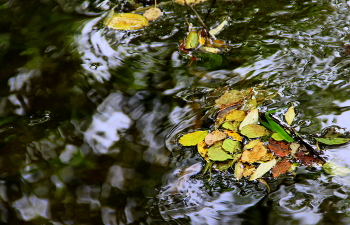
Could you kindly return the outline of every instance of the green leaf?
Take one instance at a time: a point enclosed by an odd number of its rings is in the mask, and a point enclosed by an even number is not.
[[[314,138],[318,141],[324,144],[329,145],[335,145],[344,144],[350,141],[350,138]]]
[[[271,137],[272,138],[277,141],[282,141],[285,139],[282,137],[281,136],[279,133],[273,133]]]
[[[208,131],[197,131],[183,135],[179,140],[179,143],[183,145],[184,146],[192,146],[196,145],[205,139],[205,138],[208,133]]]
[[[233,156],[229,154],[225,151],[222,148],[222,142],[218,142],[213,145],[213,146],[208,149],[208,156],[211,160],[216,161],[225,161],[229,159],[233,159]]]
[[[329,162],[323,164],[323,168],[325,172],[331,175],[341,176],[345,176],[349,174],[350,174],[350,169],[346,167],[342,167],[338,165],[334,162],[333,161],[329,161]]]
[[[245,126],[244,126],[241,131],[241,134],[248,137],[249,138],[255,138],[265,136],[269,134],[269,131],[264,127],[260,125],[256,124],[250,124]]]
[[[241,145],[239,141],[236,141],[231,139],[228,139],[224,140],[222,147],[225,150],[230,153],[234,153],[242,151],[241,150]]]
[[[267,172],[271,170],[271,168],[275,166],[277,162],[276,159],[274,159],[265,163],[261,163],[257,168],[252,175],[251,174],[250,180],[254,180],[260,178]]]
[[[231,122],[226,122],[221,126],[224,128],[230,130],[234,132],[238,132],[238,128],[240,123],[239,121],[235,121]]]
[[[275,110],[271,110],[267,112],[266,111],[265,116],[266,118],[271,127],[272,130],[278,133],[279,133],[280,136],[283,137],[284,140],[290,142],[294,142],[294,139],[287,133],[286,132],[282,127],[270,118],[269,114],[274,113],[277,111]]]

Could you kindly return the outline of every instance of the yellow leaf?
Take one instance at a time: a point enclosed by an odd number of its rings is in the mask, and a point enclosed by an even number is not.
[[[211,53],[218,53],[221,51],[217,48],[211,47],[201,46],[199,49],[204,52]]]
[[[250,180],[254,180],[260,178],[273,167],[275,166],[277,162],[276,159],[274,159],[265,163],[261,163],[257,168],[252,175],[251,174]]]
[[[132,13],[115,13],[114,15],[110,16],[110,18],[106,21],[105,25],[111,28],[113,28],[119,30],[132,30],[139,29],[145,26],[149,26],[148,20],[143,16],[138,14]]]
[[[235,178],[238,180],[240,180],[243,176],[244,167],[242,162],[237,162],[235,165],[234,172]]]
[[[250,124],[257,124],[258,122],[259,115],[258,114],[258,109],[256,108],[248,112],[247,116],[244,119],[241,123],[239,127],[239,128],[241,131],[243,127]]]
[[[263,144],[263,142],[259,142],[259,143],[255,145],[255,147],[251,150],[245,150],[242,154],[241,161],[244,162],[253,163],[259,161],[267,152],[267,150]]]
[[[292,105],[287,111],[284,116],[285,116],[285,119],[288,125],[291,125],[295,117],[295,115],[294,106]]]
[[[251,141],[243,147],[245,148],[243,149],[251,149],[255,147],[257,143],[258,144],[260,141],[260,139],[256,139]]]
[[[201,143],[200,141],[197,145],[197,149],[200,155],[207,161],[209,161],[209,159],[207,155],[208,151],[208,148],[205,142],[203,140]]]
[[[250,92],[250,90],[248,89],[240,91],[236,90],[234,90],[226,91],[221,97],[215,100],[215,105],[216,107],[220,107],[223,105],[232,105],[239,102],[243,101],[245,98]]]
[[[252,175],[255,170],[256,170],[255,166],[251,165],[248,165],[244,164],[243,178],[244,177],[246,177]]]
[[[214,36],[219,33],[228,22],[226,21],[228,20],[225,20],[216,27],[210,30],[209,33],[210,35]]]
[[[175,2],[181,4],[185,4],[186,1],[186,4],[196,4],[207,0],[175,0]]]
[[[227,136],[228,135],[223,132],[218,130],[216,130],[206,135],[205,139],[205,143],[209,146],[213,145],[215,142],[225,139]]]
[[[179,143],[183,145],[184,146],[192,146],[196,145],[204,140],[206,136],[208,133],[208,131],[196,131],[191,133],[183,135],[179,140]]]
[[[224,131],[227,135],[231,137],[235,140],[242,142],[242,138],[238,133],[228,130],[224,130]]]
[[[247,114],[246,111],[238,110],[234,110],[236,109],[232,110],[227,114],[229,115],[226,115],[226,121],[243,121]]]
[[[249,138],[253,138],[262,137],[268,135],[270,132],[264,127],[260,125],[256,124],[250,124],[245,126],[244,126],[241,131],[241,134],[248,137]]]
[[[145,11],[143,15],[148,20],[150,21],[155,20],[161,16],[162,15],[162,11],[158,8],[156,7],[152,7],[154,8],[151,8]]]

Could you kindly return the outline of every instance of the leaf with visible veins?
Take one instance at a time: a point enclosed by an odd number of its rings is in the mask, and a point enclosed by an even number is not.
[[[270,139],[269,141],[268,148],[277,156],[282,157],[286,156],[290,154],[290,151],[289,146],[291,145],[283,141],[277,141],[273,139]]]

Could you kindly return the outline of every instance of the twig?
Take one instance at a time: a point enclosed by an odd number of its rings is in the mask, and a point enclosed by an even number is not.
[[[197,18],[200,22],[205,30],[208,36],[209,38],[210,36],[209,30],[208,28],[204,22],[202,20],[199,15],[192,6],[186,3],[186,2],[185,0],[185,5],[191,9],[195,14]]]

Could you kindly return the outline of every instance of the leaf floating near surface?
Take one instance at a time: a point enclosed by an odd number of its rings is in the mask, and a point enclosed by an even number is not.
[[[226,139],[223,143],[222,148],[228,152],[231,153],[236,153],[241,151],[241,143],[239,141],[235,141],[230,139]]]
[[[350,174],[350,168],[344,167],[342,167],[338,165],[334,162],[332,161],[326,162],[328,163],[323,164],[323,168],[325,172],[331,175],[338,176],[346,176]]]
[[[266,136],[267,135],[271,133],[264,127],[260,125],[256,124],[250,124],[245,126],[244,126],[241,131],[241,134],[248,137],[249,138],[254,138]]]
[[[192,146],[196,145],[204,140],[208,133],[208,131],[196,131],[191,133],[183,135],[179,140],[179,143],[184,146]]]
[[[285,119],[288,125],[291,125],[295,117],[295,114],[294,107],[292,104],[292,107],[291,105],[287,111],[284,116],[285,116]]]
[[[214,131],[206,135],[205,139],[205,143],[210,146],[214,144],[215,142],[225,139],[227,136],[227,134],[221,131],[217,130]]]
[[[283,162],[278,162],[271,170],[272,176],[275,178],[279,177],[279,176],[288,172],[292,166],[292,163],[289,161],[281,161]]]
[[[270,139],[268,146],[269,149],[277,156],[282,157],[286,156],[290,154],[290,151],[289,146],[291,145],[283,141],[276,141],[272,139]]]
[[[145,11],[146,12],[142,15],[148,20],[151,21],[155,20],[161,16],[162,15],[162,11],[158,8],[156,7],[152,7],[154,8],[151,8]]]
[[[274,159],[265,163],[261,163],[257,168],[252,175],[251,174],[250,180],[254,180],[260,178],[266,173],[269,171],[270,171],[271,168],[275,166],[277,162],[276,159]]]
[[[229,154],[225,151],[222,148],[222,142],[218,142],[208,149],[208,156],[211,160],[216,161],[225,161],[229,159],[233,159],[233,156]]]
[[[260,160],[267,152],[267,150],[263,144],[263,142],[259,142],[259,143],[255,145],[255,147],[251,150],[245,150],[242,154],[241,161],[243,162],[254,163]]]
[[[107,17],[104,22],[105,25],[111,28],[119,30],[134,30],[142,28],[149,25],[149,23],[147,19],[143,16],[138,14],[132,13],[115,13],[111,15],[109,14]]]
[[[339,138],[337,137],[333,138],[329,137],[331,138],[315,138],[317,141],[327,145],[336,145],[345,144],[349,142],[350,140],[350,138]]]
[[[242,128],[248,125],[253,124],[257,124],[259,119],[258,111],[257,107],[256,109],[251,110],[244,119],[241,123],[239,127],[240,130],[242,130]]]

